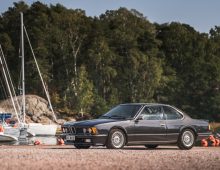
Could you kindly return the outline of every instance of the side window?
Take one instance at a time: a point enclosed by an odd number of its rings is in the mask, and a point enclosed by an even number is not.
[[[164,112],[167,120],[171,120],[180,119],[183,117],[176,109],[166,106],[163,106]]]
[[[145,107],[141,113],[140,116],[141,116],[143,120],[162,120],[163,118],[163,114],[162,107],[154,106],[148,106],[150,107]]]

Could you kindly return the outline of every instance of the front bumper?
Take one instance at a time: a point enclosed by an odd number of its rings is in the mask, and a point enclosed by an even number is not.
[[[211,134],[212,136],[212,133],[211,132],[208,132],[204,133],[198,133],[197,135],[197,139],[196,137],[197,141],[208,138]]]
[[[104,146],[106,143],[107,139],[107,135],[103,134],[95,135],[87,135],[83,134],[81,135],[75,134],[77,135],[73,134],[61,134],[60,137],[64,140],[65,144],[77,144],[89,146]],[[67,140],[67,136],[75,136],[75,140]]]

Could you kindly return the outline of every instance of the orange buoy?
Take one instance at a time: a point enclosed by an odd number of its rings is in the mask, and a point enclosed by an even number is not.
[[[216,144],[216,143],[215,139],[211,139],[213,140],[210,140],[210,144],[211,146],[215,146]]]
[[[216,138],[212,135],[211,134],[208,138],[210,141],[215,139]]]
[[[57,145],[64,145],[64,140],[61,138],[57,138]]]
[[[34,143],[34,145],[41,145],[41,141],[40,140],[36,140]]]
[[[3,133],[4,131],[4,129],[2,125],[0,125],[0,133]]]
[[[206,147],[208,146],[208,141],[206,139],[202,139],[201,142],[201,146]]]
[[[215,143],[216,141],[215,146],[219,146],[220,144],[220,140],[219,139],[215,139]]]

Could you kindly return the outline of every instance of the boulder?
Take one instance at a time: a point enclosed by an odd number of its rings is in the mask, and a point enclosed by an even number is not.
[[[33,122],[38,123],[49,123],[54,122],[54,118],[53,114],[51,110],[48,106],[48,101],[43,98],[39,96],[35,95],[27,95],[25,96],[26,102],[26,119],[27,123]],[[1,101],[0,102],[0,113],[12,113],[14,117],[16,117],[14,108],[10,99],[5,100]],[[17,96],[17,100],[20,105],[21,105],[22,101],[22,96]],[[20,111],[20,110],[18,106],[16,106],[16,107],[19,113]],[[14,96],[14,101],[16,101],[16,100]]]

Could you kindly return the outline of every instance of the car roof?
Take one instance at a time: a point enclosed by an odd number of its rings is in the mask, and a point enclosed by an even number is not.
[[[183,114],[184,116],[189,117],[188,114],[174,106],[166,104],[156,103],[126,103],[122,104],[119,105],[134,105],[149,106],[168,106],[177,110]]]
[[[158,103],[124,103],[119,105],[144,105],[153,106],[151,105],[159,106],[157,105],[164,106],[170,106],[172,105]]]

